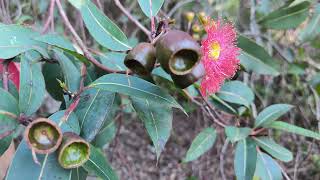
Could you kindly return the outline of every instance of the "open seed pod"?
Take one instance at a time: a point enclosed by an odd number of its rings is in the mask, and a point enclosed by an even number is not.
[[[195,64],[197,65],[192,69],[192,71],[187,74],[183,75],[171,75],[172,78],[176,86],[183,89],[186,88],[191,85],[197,81],[205,75],[205,70],[203,64],[199,62],[199,63]]]
[[[150,43],[140,43],[130,51],[126,57],[124,63],[130,70],[139,75],[144,76],[149,75],[152,70],[156,61],[155,53],[155,49],[153,45]]]
[[[191,72],[194,66],[199,62],[201,55],[200,47],[198,43],[187,33],[182,31],[176,30],[171,30],[161,37],[158,41],[156,45],[156,56],[162,67],[166,72],[170,74],[181,75],[185,75]]]
[[[30,123],[27,127],[25,131],[25,138],[29,147],[36,153],[41,154],[45,154],[54,152],[58,148],[61,143],[62,139],[62,133],[60,128],[57,124],[50,120],[45,118],[39,118]]]
[[[71,132],[67,132],[63,134],[63,141],[61,145],[59,150],[58,161],[61,166],[66,169],[69,169],[78,167],[82,165],[89,159],[90,153],[90,147],[88,143],[86,141],[76,134]]]

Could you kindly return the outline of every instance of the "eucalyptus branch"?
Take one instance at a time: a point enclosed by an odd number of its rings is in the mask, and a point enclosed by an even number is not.
[[[69,20],[61,4],[60,0],[55,0],[57,6],[63,22],[70,31],[75,39],[75,40],[83,52],[84,55],[88,60],[101,69],[109,73],[121,73],[123,74],[127,72],[123,71],[117,71],[109,68],[103,65],[97,60],[94,58],[88,49],[74,29]]]
[[[151,34],[149,30],[141,24],[138,20],[133,17],[127,9],[123,6],[119,0],[114,0],[114,1],[116,5],[130,20],[139,28],[150,38],[152,37],[150,36]]]
[[[49,13],[43,28],[42,33],[43,34],[47,32],[49,28],[50,24],[54,23],[54,14],[55,0],[51,0],[50,3],[49,9]]]
[[[220,172],[223,180],[226,180],[226,176],[224,172],[224,157],[226,153],[228,145],[229,145],[229,140],[228,137],[225,141],[220,154]]]

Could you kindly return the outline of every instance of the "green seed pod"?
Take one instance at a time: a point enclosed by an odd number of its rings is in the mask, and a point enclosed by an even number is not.
[[[162,67],[167,73],[171,74],[180,75],[184,75],[190,73],[195,65],[197,64],[200,59],[201,53],[199,44],[187,33],[182,31],[176,30],[171,30],[161,37],[158,41],[156,47],[156,56]]]
[[[28,145],[35,153],[42,154],[46,154],[54,152],[58,148],[61,143],[62,139],[62,133],[60,127],[50,120],[45,118],[39,118],[32,122],[28,125],[25,131],[25,141],[26,139]]]
[[[199,62],[192,70],[192,71],[187,74],[183,75],[171,75],[172,78],[176,86],[183,89],[186,88],[194,83],[200,79],[205,75],[205,72],[203,64]]]
[[[89,158],[90,154],[90,147],[88,143],[86,141],[76,134],[71,132],[67,132],[63,134],[63,141],[61,145],[59,150],[58,161],[61,166],[66,169],[69,169],[79,167],[83,165]]]
[[[130,51],[126,57],[124,63],[130,70],[139,75],[144,76],[149,75],[153,68],[156,61],[155,53],[155,49],[153,45],[149,43],[140,43]]]

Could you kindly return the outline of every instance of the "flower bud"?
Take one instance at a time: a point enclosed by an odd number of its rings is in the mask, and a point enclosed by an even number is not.
[[[184,15],[188,22],[192,22],[195,16],[194,12],[189,11],[184,14]]]

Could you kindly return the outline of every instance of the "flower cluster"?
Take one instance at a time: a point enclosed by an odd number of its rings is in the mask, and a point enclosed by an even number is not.
[[[236,33],[235,29],[231,23],[221,23],[221,20],[216,21],[209,19],[205,25],[205,29],[207,33],[207,37],[201,42],[202,46],[201,47],[203,56],[201,60],[205,68],[205,75],[201,82],[201,87],[200,89],[203,96],[217,92],[220,88],[226,78],[227,79],[232,78],[237,70],[240,62],[238,58],[239,52],[239,48],[235,45],[236,37]]]

